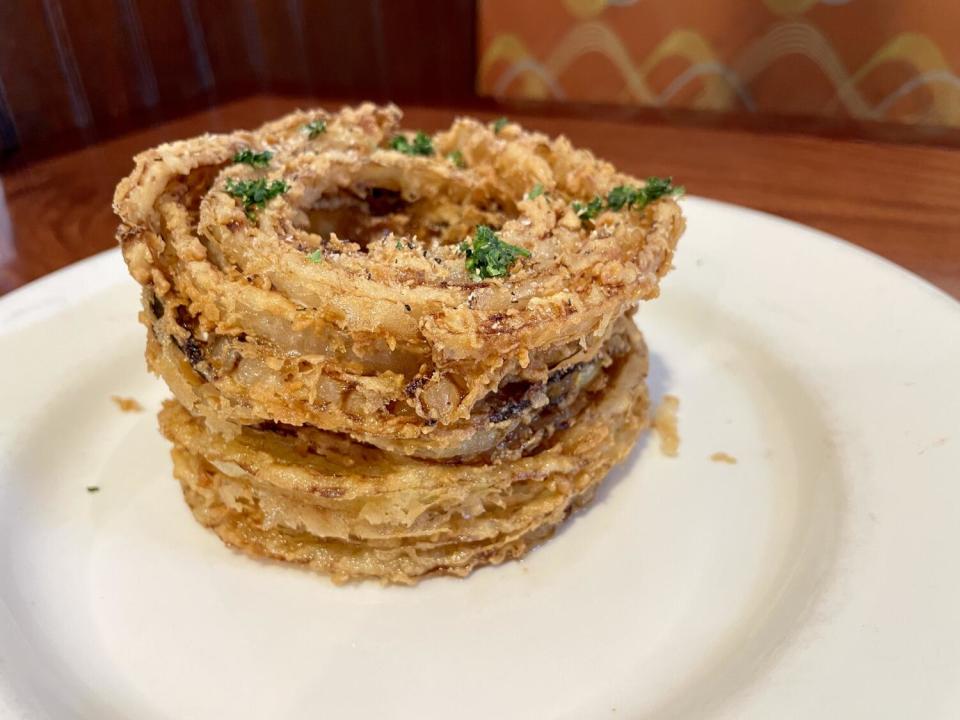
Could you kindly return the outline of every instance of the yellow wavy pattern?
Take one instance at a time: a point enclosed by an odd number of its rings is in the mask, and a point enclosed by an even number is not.
[[[564,4],[569,12],[575,17],[583,19],[593,17],[601,13],[607,4],[607,0],[564,0]]]
[[[484,78],[498,61],[506,61],[508,65],[504,75],[517,78],[521,84],[520,94],[524,97],[547,97],[549,84],[544,79],[544,74],[559,86],[564,73],[577,59],[589,53],[599,53],[608,59],[624,79],[627,100],[643,104],[659,104],[659,98],[650,89],[645,78],[657,64],[668,57],[679,56],[695,68],[714,63],[716,55],[708,41],[696,32],[684,29],[674,31],[661,41],[639,66],[635,66],[627,49],[613,30],[603,22],[594,21],[579,24],[562,39],[542,63],[535,62],[522,40],[514,34],[497,35],[491,42],[482,56],[479,73]],[[705,109],[723,109],[730,106],[734,95],[728,82],[722,75],[707,73],[702,75],[705,86],[694,102],[695,107]]]
[[[703,88],[687,105],[701,109],[727,110],[739,106],[754,109],[749,91],[750,83],[778,59],[790,55],[803,55],[811,60],[836,89],[834,100],[821,108],[810,108],[810,114],[835,114],[839,104],[855,117],[867,119],[886,119],[898,100],[924,87],[932,103],[921,116],[894,118],[903,121],[960,126],[960,79],[951,70],[943,53],[933,40],[919,33],[902,33],[886,43],[853,73],[849,72],[829,40],[812,24],[799,19],[776,23],[728,64],[722,63],[707,38],[692,29],[672,30],[644,59],[635,63],[616,31],[598,19],[577,23],[541,62],[534,59],[520,37],[510,34],[495,36],[482,56],[479,77],[486,78],[496,62],[507,61],[507,67],[493,84],[496,94],[504,94],[516,79],[520,84],[514,91],[525,97],[564,97],[563,75],[578,59],[593,52],[606,56],[626,85],[617,100],[649,105],[662,105],[694,78],[700,79]],[[872,72],[890,62],[907,63],[911,68],[911,79],[880,100],[866,98],[859,87]],[[687,70],[680,74],[659,94],[652,90],[646,78],[663,60],[677,56],[687,63]],[[784,12],[801,12],[817,0],[766,0]],[[581,9],[587,8],[588,0],[582,0]]]
[[[693,107],[700,109],[728,109],[733,103],[735,94],[732,89],[729,79],[718,73],[719,65],[716,61],[717,56],[709,42],[701,35],[689,29],[680,29],[672,32],[653,49],[640,66],[639,72],[646,76],[662,61],[670,57],[679,57],[687,61],[692,68],[704,68],[703,72],[697,73],[704,85],[703,89],[693,101]]]
[[[633,99],[643,104],[654,104],[656,99],[644,79],[647,72],[634,66],[627,50],[615,32],[602,22],[594,21],[577,25],[572,32],[563,38],[543,64],[545,69],[555,78],[560,79],[567,68],[577,59],[589,53],[598,53],[607,58],[622,76]]]
[[[519,78],[520,84],[519,92],[521,97],[533,99],[543,99],[551,96],[557,97],[560,93],[551,92],[542,75],[538,74],[532,70],[524,70],[521,63],[529,61],[532,56],[521,39],[514,34],[503,34],[495,37],[485,51],[479,67],[479,77],[485,77],[489,71],[492,65],[502,60],[508,63],[507,75],[515,74]]]
[[[950,124],[960,124],[960,80],[951,72],[949,64],[938,46],[929,37],[916,33],[901,33],[883,46],[849,78],[848,83],[853,86],[860,82],[874,70],[885,63],[899,61],[912,65],[914,72],[913,80],[908,84],[917,87],[926,86],[930,92],[931,102],[927,115],[935,120],[943,118],[952,120]],[[885,105],[892,104],[881,100],[877,108],[881,113],[886,109]]]

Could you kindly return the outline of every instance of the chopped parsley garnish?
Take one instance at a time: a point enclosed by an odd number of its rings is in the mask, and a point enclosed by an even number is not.
[[[630,207],[640,199],[641,191],[637,188],[629,186],[617,186],[610,191],[607,196],[608,207],[613,210],[620,210],[626,207]]]
[[[647,178],[645,186],[641,188],[629,186],[617,186],[610,191],[607,196],[608,207],[613,210],[620,210],[624,208],[636,207],[640,210],[649,203],[666,195],[677,196],[684,194],[683,186],[672,186],[672,178],[663,178],[652,176]]]
[[[576,201],[572,202],[572,207],[579,219],[584,223],[591,221],[603,210],[603,200],[598,196],[596,196],[586,204]]]
[[[525,195],[525,199],[530,200],[534,199],[538,197],[543,194],[544,190],[543,185],[537,182]]]
[[[493,120],[492,126],[494,133],[497,134],[507,125],[509,121],[506,117],[502,116],[494,121]]]
[[[403,250],[404,246],[401,240],[397,239],[399,240],[396,240],[395,249],[398,250]]]
[[[471,244],[464,240],[458,248],[466,255],[465,263],[467,270],[474,275],[480,278],[502,277],[508,275],[511,267],[520,257],[530,257],[530,252],[525,249],[502,241],[491,228],[485,225],[478,225]]]
[[[684,186],[672,186],[672,178],[663,178],[652,176],[647,178],[643,191],[647,202],[653,201],[665,195],[677,196],[682,195],[685,191]]]
[[[91,485],[86,487],[86,491],[89,493],[96,493],[100,491],[100,487],[98,486]]]
[[[284,180],[275,180],[268,184],[265,178],[253,180],[243,180],[237,181],[231,178],[226,183],[226,192],[230,195],[241,200],[245,213],[250,220],[255,219],[257,209],[263,209],[268,201],[288,191],[289,187]]]
[[[321,119],[320,119],[309,122],[304,126],[304,130],[308,135],[308,139],[313,139],[319,135],[326,132],[326,121]]]
[[[397,135],[392,138],[390,142],[390,148],[405,154],[419,156],[430,156],[434,154],[434,150],[430,136],[422,131],[417,131],[412,142],[405,135]]]
[[[267,167],[273,155],[271,151],[266,150],[258,153],[248,148],[246,148],[234,154],[233,163],[247,164],[253,167]]]
[[[306,259],[311,263],[318,264],[322,262],[323,258],[323,252],[321,249],[317,249],[306,255]]]
[[[458,168],[462,169],[466,167],[466,164],[462,152],[459,150],[455,150],[447,154],[447,158]]]

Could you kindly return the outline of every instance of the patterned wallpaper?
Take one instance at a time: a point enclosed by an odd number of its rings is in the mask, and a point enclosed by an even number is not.
[[[860,119],[931,126],[960,126],[960,0],[479,0],[478,89],[481,94],[501,98],[547,98],[711,110]]]

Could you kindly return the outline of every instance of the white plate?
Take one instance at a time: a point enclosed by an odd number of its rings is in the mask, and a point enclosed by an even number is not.
[[[111,718],[676,718],[958,718],[960,707],[960,305],[924,282],[850,245],[781,219],[698,199],[686,201],[690,228],[659,298],[637,315],[651,345],[653,394],[674,393],[681,398],[679,459],[664,458],[649,439],[608,479],[597,503],[524,561],[479,571],[467,580],[433,579],[411,589],[366,584],[337,588],[320,576],[235,555],[193,520],[180,495],[153,416],[166,390],[143,369],[144,332],[136,322],[137,290],[116,252],[100,255],[11,294],[0,303],[0,717]],[[135,396],[148,411],[124,415],[108,400],[111,395]],[[735,466],[709,460],[717,450],[737,457]]]

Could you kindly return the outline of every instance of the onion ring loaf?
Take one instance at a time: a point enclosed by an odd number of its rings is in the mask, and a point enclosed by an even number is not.
[[[174,473],[197,520],[246,554],[307,566],[339,580],[373,578],[407,584],[435,574],[467,575],[474,567],[520,556],[591,498],[608,469],[625,457],[647,422],[647,351],[632,318],[639,302],[656,297],[685,224],[670,180],[631,178],[586,151],[507,122],[485,124],[463,117],[435,136],[403,130],[397,107],[366,104],[336,112],[298,111],[258,129],[167,143],[136,156],[134,170],[116,188],[117,237],[130,273],[140,286],[147,364],[174,392],[159,415],[161,431],[173,444]]]

